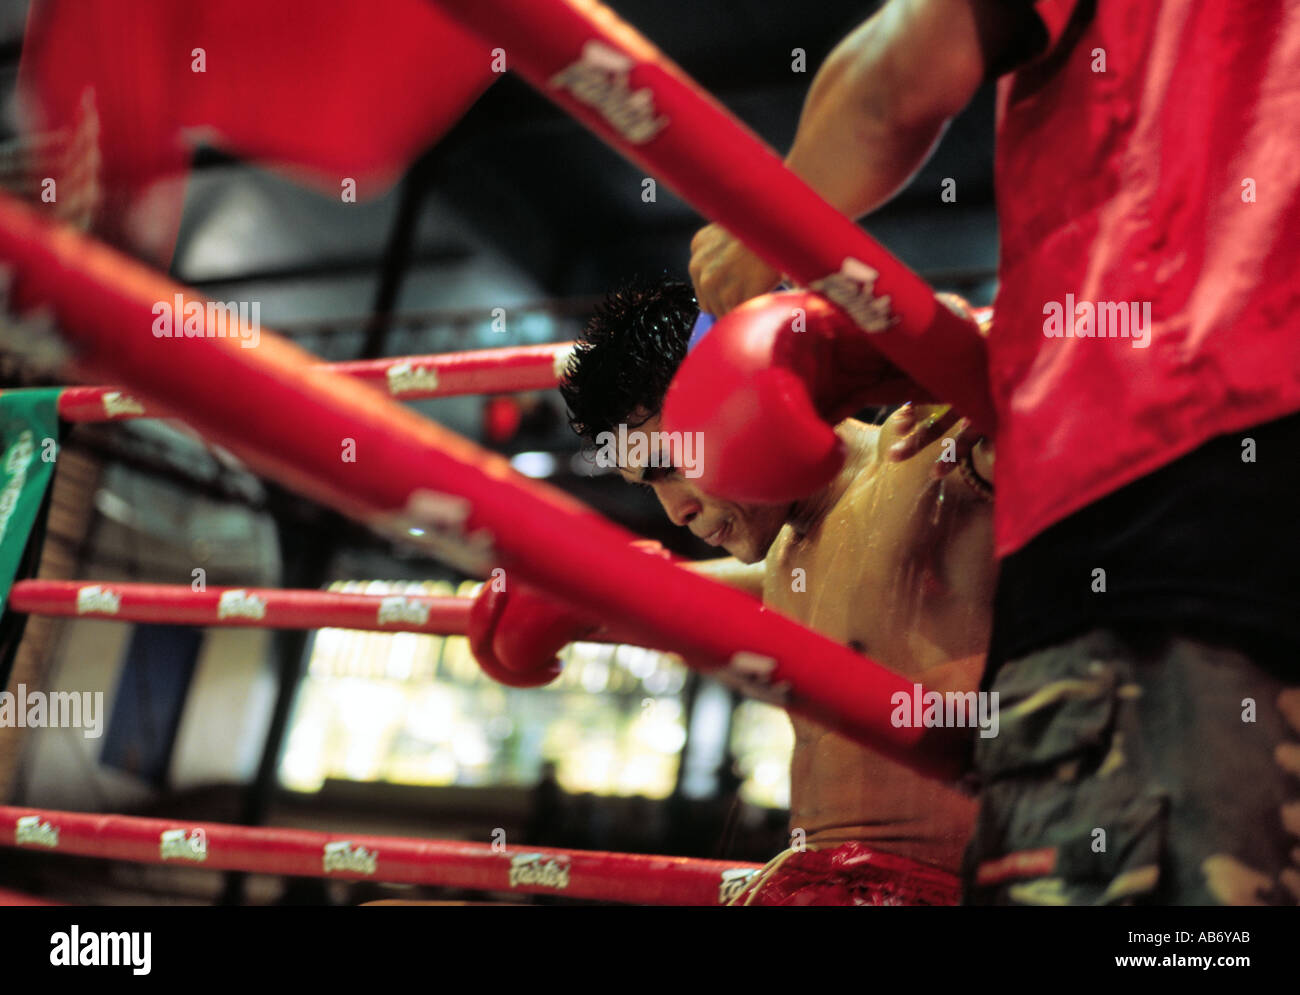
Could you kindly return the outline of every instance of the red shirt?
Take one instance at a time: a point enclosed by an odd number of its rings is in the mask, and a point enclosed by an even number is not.
[[[1080,0],[1039,0],[1034,6],[1050,37],[1045,52],[1000,81],[995,174],[1001,232],[1000,288],[989,342],[991,383],[999,417],[996,526],[998,556],[1012,553],[1048,526],[1220,434],[1238,431],[1300,409],[1300,6],[1287,0],[1097,0],[1095,14]],[[1090,328],[1108,337],[1079,337]]]

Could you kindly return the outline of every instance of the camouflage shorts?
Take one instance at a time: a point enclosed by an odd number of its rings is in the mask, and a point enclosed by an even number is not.
[[[962,872],[965,904],[1295,904],[1294,895],[1280,884],[1291,846],[1280,815],[1282,805],[1297,795],[1297,784],[1275,763],[1274,748],[1291,737],[1276,703],[1281,689],[1296,684],[1234,649],[1138,627],[1101,629],[1006,663],[996,674],[1000,727],[997,737],[978,740],[975,762],[980,781],[980,811]]]

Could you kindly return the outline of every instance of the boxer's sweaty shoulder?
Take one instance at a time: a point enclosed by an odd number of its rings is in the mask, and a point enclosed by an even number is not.
[[[884,452],[898,438],[888,423],[881,428],[846,422],[856,471],[838,498],[803,535],[788,527],[782,531],[769,556],[763,600],[829,637],[859,649],[895,670],[911,674],[983,651],[986,646],[995,572],[992,552],[991,505],[973,498],[956,477],[934,480],[931,468],[943,449],[941,440],[901,464],[887,460]]]

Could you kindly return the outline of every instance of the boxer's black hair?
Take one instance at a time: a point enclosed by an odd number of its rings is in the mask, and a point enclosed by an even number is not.
[[[600,432],[617,431],[618,424],[626,422],[630,428],[659,412],[668,387],[684,356],[699,309],[690,283],[666,278],[657,282],[633,281],[609,295],[598,307],[579,338],[559,388],[568,407],[570,425],[576,433],[593,444]]]

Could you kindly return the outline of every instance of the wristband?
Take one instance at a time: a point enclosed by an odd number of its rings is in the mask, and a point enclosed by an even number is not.
[[[694,325],[687,346],[687,353],[691,352],[705,336],[712,327],[716,320],[713,315],[700,311]]]
[[[982,500],[992,501],[994,494],[994,484],[982,476],[975,467],[973,458],[974,446],[959,460],[958,469],[963,479]],[[975,445],[979,444],[982,439],[976,441]]]

